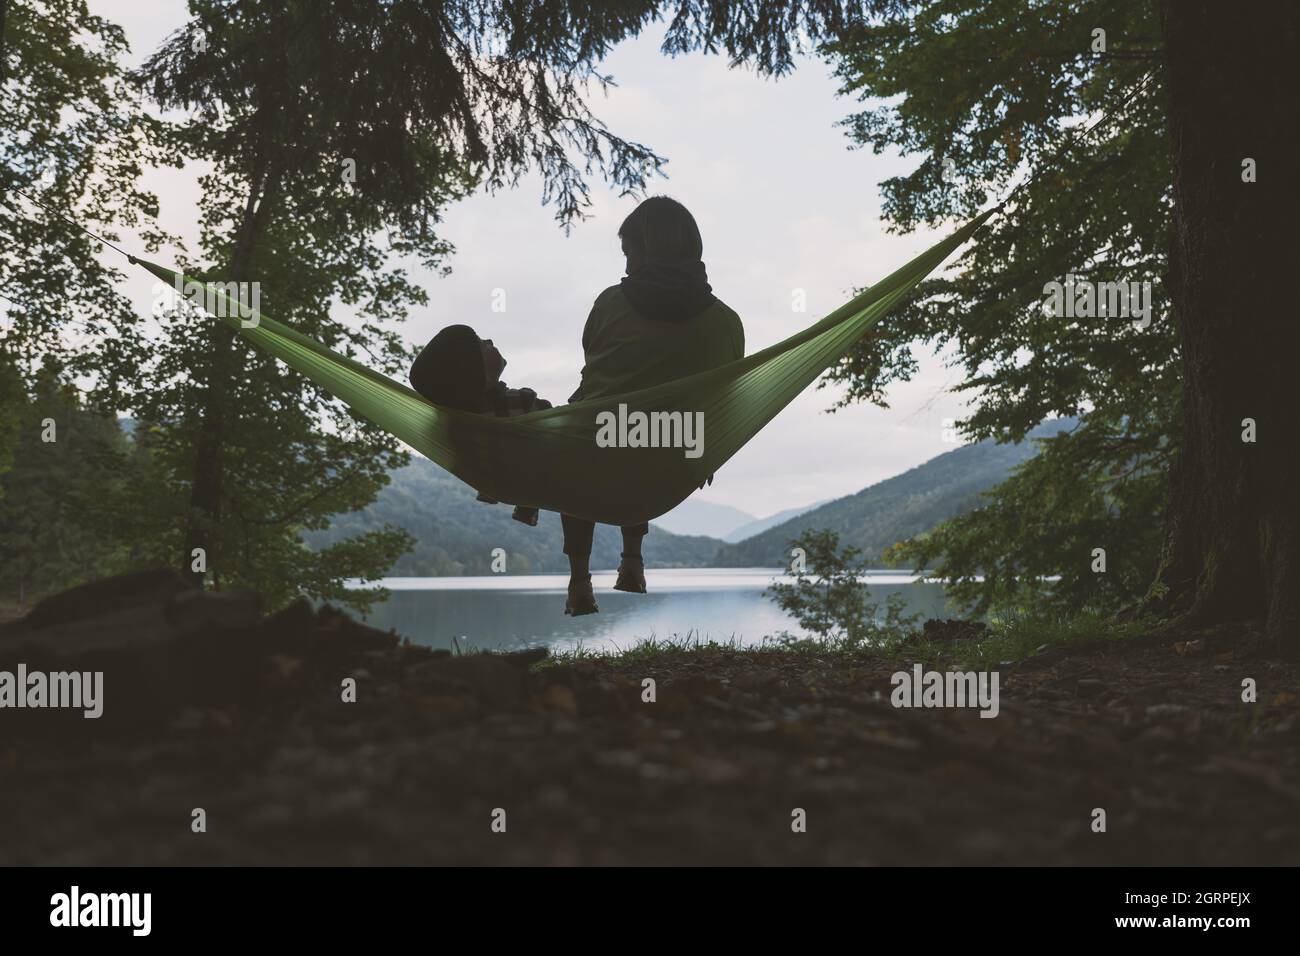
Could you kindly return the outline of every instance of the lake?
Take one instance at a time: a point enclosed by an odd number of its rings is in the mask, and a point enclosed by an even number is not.
[[[668,639],[699,638],[753,645],[784,630],[799,635],[807,633],[763,592],[767,586],[784,575],[768,568],[647,570],[648,594],[629,594],[612,590],[614,571],[593,572],[593,584],[601,613],[574,618],[564,615],[566,575],[499,575],[479,577],[389,578],[380,582],[393,593],[387,601],[375,605],[365,621],[383,630],[393,629],[414,643],[451,649],[454,637],[461,649],[516,649],[545,645],[557,650],[587,649],[622,650],[648,638]],[[898,573],[881,571],[866,576],[872,600],[882,604],[890,593],[902,593],[908,610],[929,617],[953,617],[941,584]]]

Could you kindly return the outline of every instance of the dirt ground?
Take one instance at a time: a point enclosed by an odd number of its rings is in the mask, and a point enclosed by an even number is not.
[[[1000,668],[1000,714],[983,720],[974,709],[901,709],[889,703],[898,656],[716,649],[550,663],[529,655],[444,656],[304,604],[259,620],[254,596],[185,601],[156,576],[82,595],[0,630],[0,668],[103,670],[106,708],[98,721],[68,711],[0,710],[0,864],[1295,864],[1300,861],[1300,682],[1295,668],[1261,656],[1240,634],[1212,634],[1069,653],[1051,650]],[[1257,682],[1258,702],[1241,702],[1243,678]],[[1094,808],[1106,810],[1106,832],[1093,832]],[[343,702],[343,680],[356,681],[356,702]],[[792,832],[795,809],[804,810],[807,832]],[[207,832],[193,832],[194,809],[204,810]],[[655,702],[643,701],[644,679],[655,680]]]

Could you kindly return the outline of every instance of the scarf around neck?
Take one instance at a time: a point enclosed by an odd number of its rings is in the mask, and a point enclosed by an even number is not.
[[[685,322],[709,307],[715,300],[708,282],[704,263],[698,259],[685,261],[675,260],[650,260],[621,280],[621,288],[634,309],[645,318],[668,322]]]

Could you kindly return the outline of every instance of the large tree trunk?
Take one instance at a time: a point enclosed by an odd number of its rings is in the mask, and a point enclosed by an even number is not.
[[[1184,378],[1182,451],[1171,473],[1169,521],[1159,581],[1166,589],[1162,602],[1176,623],[1197,626],[1252,620],[1265,623],[1268,635],[1295,653],[1300,642],[1300,570],[1297,566],[1298,413],[1300,316],[1295,297],[1296,256],[1297,90],[1299,5],[1290,2],[1229,4],[1207,0],[1162,0],[1162,17],[1167,71],[1169,128],[1175,168],[1168,291],[1181,348]],[[1258,182],[1243,182],[1243,160],[1256,162]],[[1244,419],[1255,421],[1256,442],[1243,441]]]

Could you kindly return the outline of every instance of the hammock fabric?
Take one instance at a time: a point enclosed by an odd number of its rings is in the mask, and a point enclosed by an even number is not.
[[[999,207],[990,209],[815,324],[777,344],[718,368],[629,394],[587,400],[511,418],[468,413],[433,405],[412,389],[322,345],[260,312],[256,326],[243,328],[236,304],[217,286],[207,286],[210,301],[225,299],[220,320],[352,408],[476,489],[503,502],[561,512],[602,523],[626,525],[657,518],[685,500],[804,389],[851,349],[864,333],[971,236]],[[620,404],[629,412],[703,413],[702,455],[689,459],[681,447],[601,447],[596,443],[598,413],[619,411]],[[137,259],[133,260],[170,285],[188,281],[173,270]]]

